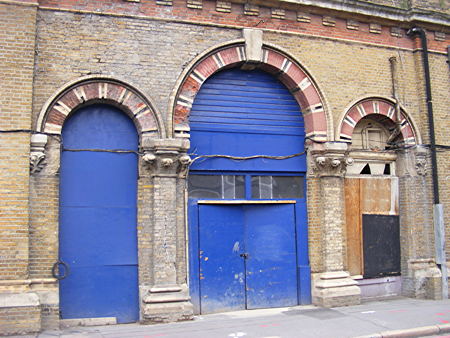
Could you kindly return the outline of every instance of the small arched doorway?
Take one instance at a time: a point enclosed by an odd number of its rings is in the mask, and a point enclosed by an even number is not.
[[[207,313],[247,309],[289,306],[310,303],[310,271],[308,253],[305,174],[306,170],[306,157],[303,153],[305,133],[303,118],[298,104],[286,87],[273,76],[260,70],[227,69],[219,72],[207,79],[196,96],[189,118],[191,134],[191,157],[206,155],[213,157],[196,160],[192,166],[188,179],[189,186],[190,289],[196,313]],[[268,155],[264,157],[242,160],[237,158],[257,155]],[[230,155],[236,158],[225,158],[216,155]]]
[[[411,127],[403,115],[395,114],[395,107],[386,100],[367,100],[352,107],[344,120],[344,125],[341,130],[341,137],[350,134],[349,155],[354,161],[347,169],[345,180],[346,244],[347,255],[346,268],[360,287],[362,299],[400,295],[402,282],[401,271],[401,243],[400,236],[399,179],[397,175],[397,150],[414,139]],[[348,128],[348,121],[352,121],[352,129]]]
[[[119,323],[133,322],[139,319],[136,211],[138,134],[132,120],[117,108],[104,104],[96,104],[81,108],[68,117],[62,129],[62,148],[60,174],[60,216],[59,239],[59,260],[66,264],[66,277],[60,281],[60,311],[62,319],[72,318],[115,317]]]

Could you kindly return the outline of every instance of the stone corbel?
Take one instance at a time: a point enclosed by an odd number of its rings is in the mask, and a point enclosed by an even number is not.
[[[46,158],[45,151],[45,147],[47,143],[48,139],[47,135],[41,134],[33,134],[31,137],[30,161],[30,170],[31,174],[37,173],[41,171],[44,167],[46,163],[45,158]]]
[[[353,159],[347,155],[347,143],[328,142],[323,144],[315,144],[310,147],[310,175],[319,177],[328,176],[342,176],[345,174],[347,166],[353,164]]]

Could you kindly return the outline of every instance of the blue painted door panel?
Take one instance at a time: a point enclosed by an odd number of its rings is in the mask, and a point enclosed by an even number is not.
[[[237,156],[269,155],[274,156],[285,156],[302,152],[304,149],[302,138],[294,138],[284,135],[247,134],[233,133],[196,131],[195,134],[195,143],[191,145],[190,152],[197,155],[214,154],[221,154]],[[213,158],[194,162],[191,168],[193,170],[249,171],[276,171],[280,172],[287,171],[306,171],[306,167],[305,156],[301,156],[283,160],[265,159],[255,159],[243,161],[235,161],[227,159],[217,158]],[[202,145],[197,148],[196,143]]]
[[[199,260],[200,298],[201,314],[236,310],[291,306],[298,304],[298,294],[294,204],[286,205],[234,205],[230,206],[218,205],[199,205]]]
[[[200,286],[201,308],[201,313],[210,313],[245,309],[245,284],[244,259],[238,255],[246,249],[243,248],[244,242],[243,237],[244,217],[241,206],[227,206],[199,205],[199,236]]]
[[[136,322],[139,318],[139,310],[136,289],[138,279],[136,265],[95,265],[97,266],[77,267],[73,267],[70,271],[70,276],[66,279],[60,280],[60,286],[64,296],[60,297],[60,308],[62,312],[62,318],[80,318],[103,317],[116,317],[119,323]]]
[[[115,265],[137,265],[136,244],[136,239],[129,235],[130,229],[134,227],[130,220],[136,219],[136,209],[132,208],[92,207],[62,207],[61,210],[60,222],[65,226],[60,232],[60,240],[63,244],[61,248],[60,253],[65,262],[73,269],[77,267]]]
[[[67,278],[60,281],[60,308],[62,318],[116,317],[119,323],[138,321],[139,317],[138,292],[136,212],[137,178],[137,155],[133,153],[118,153],[91,151],[86,149],[123,150],[137,151],[138,141],[136,130],[131,120],[119,110],[105,105],[95,105],[81,109],[67,120],[62,131],[64,149],[61,158],[60,183],[60,227],[59,236],[60,242],[59,255],[61,260],[69,265],[70,273]]]
[[[299,298],[299,304],[311,304],[312,300],[311,295],[311,271],[308,252],[308,241],[307,210],[306,199],[298,200],[295,206],[295,212],[297,240],[297,258],[299,282],[299,290],[298,294]]]
[[[129,163],[137,162],[137,154],[119,154],[100,152],[79,152],[63,151],[61,160],[64,166],[61,172],[61,180],[65,183],[61,185],[60,194],[64,197],[61,201],[61,205],[73,207],[102,207],[106,206],[113,207],[131,207],[135,208],[136,202],[136,189],[130,189],[130,186],[136,186],[137,174],[137,166],[129,167]]]
[[[294,204],[282,204],[278,205],[253,206],[249,205],[245,206],[246,240],[246,250],[248,254],[246,266],[247,309],[255,309],[259,308],[293,306],[298,304],[297,285],[296,245],[295,226],[295,217]]]

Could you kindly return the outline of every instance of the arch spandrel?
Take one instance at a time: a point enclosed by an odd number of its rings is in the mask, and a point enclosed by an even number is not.
[[[269,46],[263,44],[261,62],[257,64],[252,64],[248,66],[261,69],[277,77],[290,91],[300,106],[304,116],[306,137],[317,141],[326,141],[332,131],[328,131],[328,121],[323,100],[312,79],[292,58]],[[246,65],[245,47],[243,43],[236,43],[213,51],[200,58],[186,74],[180,85],[174,101],[172,121],[174,136],[182,137],[185,132],[189,130],[189,116],[194,100],[202,85],[211,75],[223,69]]]

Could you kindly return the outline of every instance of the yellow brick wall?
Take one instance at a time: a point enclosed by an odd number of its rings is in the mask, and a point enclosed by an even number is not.
[[[27,277],[28,255],[28,230],[29,158],[30,136],[27,132],[9,133],[2,132],[0,136],[0,198],[1,202],[0,211],[0,272],[0,279],[21,279]],[[5,131],[20,129],[30,129],[31,125],[32,90],[33,80],[35,35],[36,7],[0,4],[0,39],[2,47],[0,51],[0,73],[2,77],[0,89],[0,130]]]

